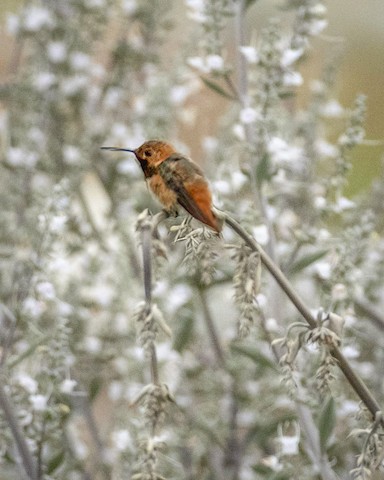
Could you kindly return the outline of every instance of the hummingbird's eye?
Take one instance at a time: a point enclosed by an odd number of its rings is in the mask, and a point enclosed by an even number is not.
[[[150,157],[152,155],[152,151],[150,150],[145,150],[144,152],[145,156]]]

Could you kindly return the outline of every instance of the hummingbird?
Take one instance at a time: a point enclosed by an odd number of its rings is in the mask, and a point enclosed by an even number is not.
[[[212,198],[208,183],[200,167],[190,159],[175,150],[171,144],[160,140],[149,140],[136,149],[132,149],[113,147],[100,147],[103,149],[113,151],[124,151],[133,153],[141,166],[146,180],[151,190],[163,205],[167,213],[177,216],[178,210],[178,204],[182,206],[189,214],[218,233],[222,230],[222,222],[212,210]]]

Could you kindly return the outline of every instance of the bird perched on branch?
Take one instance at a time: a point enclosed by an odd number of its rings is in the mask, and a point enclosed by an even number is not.
[[[164,206],[166,211],[170,214],[176,215],[179,203],[189,214],[218,233],[222,230],[222,222],[212,210],[212,199],[208,184],[200,167],[190,159],[177,152],[172,145],[166,142],[157,140],[149,140],[136,149],[129,149],[114,147],[100,147],[105,150],[130,152],[135,155],[144,173],[145,178],[151,190]]]

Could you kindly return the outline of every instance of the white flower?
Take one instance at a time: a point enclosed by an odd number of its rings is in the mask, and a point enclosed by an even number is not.
[[[331,265],[328,262],[324,261],[318,261],[314,268],[317,274],[320,278],[325,280],[330,279],[332,271]]]
[[[290,146],[284,139],[274,136],[276,137],[272,137],[267,146],[268,151],[271,155],[272,159],[277,163],[292,163],[296,162],[302,158],[303,154],[302,149],[296,146]]]
[[[308,28],[308,34],[310,35],[315,36],[322,32],[328,25],[328,21],[325,19],[314,19],[309,23]]]
[[[46,91],[47,90],[56,83],[56,77],[53,73],[49,72],[41,72],[37,74],[36,74],[33,80],[33,84],[37,91],[42,92]]]
[[[86,88],[89,82],[88,77],[84,75],[74,75],[74,76],[66,79],[62,82],[61,86],[61,90],[64,95],[69,96],[77,95],[79,93],[85,88]]]
[[[198,23],[203,23],[205,22],[207,18],[205,14],[205,4],[204,0],[186,0],[187,10],[188,17],[197,22]]]
[[[232,129],[232,131],[235,137],[239,140],[245,140],[245,135],[244,126],[240,124],[235,124]]]
[[[23,26],[26,31],[32,32],[36,32],[40,30],[45,27],[49,28],[54,27],[55,23],[49,10],[45,8],[36,6],[30,6],[25,12],[25,16],[23,22]]]
[[[91,60],[89,55],[85,53],[80,51],[75,51],[77,52],[73,52],[70,56],[70,61],[71,67],[75,70],[85,70],[89,69],[91,64]]]
[[[97,9],[102,8],[105,6],[105,0],[85,0],[84,2],[86,7],[93,9],[91,8],[93,8]]]
[[[92,353],[98,353],[101,351],[102,343],[100,339],[94,336],[89,336],[85,338],[84,343],[84,347],[87,352]]]
[[[338,148],[334,145],[324,140],[320,139],[317,139],[315,143],[315,147],[316,151],[320,156],[329,158],[333,158],[337,157],[338,153]]]
[[[39,301],[32,297],[28,297],[24,300],[23,305],[23,313],[33,318],[36,318],[40,316],[44,310],[45,307],[41,301]]]
[[[211,54],[204,58],[199,56],[191,57],[187,58],[187,63],[190,67],[194,68],[202,73],[219,72],[223,70],[224,66],[224,59],[219,55],[215,54]]]
[[[331,118],[338,118],[342,116],[344,112],[343,108],[337,100],[333,99],[327,102],[321,109],[321,113],[324,117]]]
[[[258,118],[259,120],[260,116],[256,109],[255,109],[251,107],[244,107],[240,112],[240,116],[239,116],[241,123],[245,124],[249,124],[254,123]]]
[[[78,383],[74,380],[70,379],[66,379],[61,383],[60,387],[60,391],[63,393],[68,394],[72,393],[77,384]]]
[[[115,448],[119,451],[123,451],[129,449],[133,449],[133,440],[131,435],[129,431],[124,429],[125,430],[119,430],[112,433],[112,441],[114,445]]]
[[[79,163],[81,159],[81,152],[79,148],[75,146],[71,145],[65,145],[63,148],[63,158],[65,163],[72,165]]]
[[[56,41],[57,42],[52,42],[48,44],[47,49],[47,55],[50,61],[54,63],[60,63],[64,62],[67,56],[67,48],[65,43],[64,42]]]
[[[36,153],[19,148],[15,147],[10,147],[7,152],[7,162],[8,164],[16,167],[20,167],[33,168],[36,164],[38,160],[38,157]]]
[[[239,49],[241,53],[247,61],[248,63],[252,64],[256,64],[259,60],[259,56],[257,51],[255,47],[249,46],[240,46]]]
[[[350,346],[346,346],[342,347],[342,351],[344,355],[347,359],[354,359],[359,358],[360,354],[360,350],[358,349],[356,345],[348,345]]]
[[[301,86],[303,83],[303,78],[301,74],[299,72],[295,71],[288,71],[284,73],[283,78],[283,82],[284,86],[291,87]]]
[[[187,59],[187,63],[190,67],[194,68],[200,72],[203,73],[208,73],[208,69],[205,61],[202,57],[198,56],[194,56],[196,57],[190,57]]]
[[[335,206],[335,212],[340,213],[346,210],[348,210],[355,207],[355,203],[343,196],[339,198],[338,199]]]
[[[50,220],[50,222],[49,229],[51,233],[61,233],[64,231],[67,220],[67,216],[65,215],[54,215]]]
[[[55,298],[56,294],[53,284],[47,281],[42,281],[44,282],[39,282],[36,286],[36,290],[40,297],[44,300],[51,300]]]
[[[32,409],[36,411],[41,411],[39,412],[46,410],[48,401],[48,397],[45,396],[40,394],[34,394],[36,395],[32,395],[28,398],[32,406]]]
[[[279,437],[279,442],[281,450],[281,455],[284,456],[288,456],[297,455],[299,450],[300,435],[295,436],[283,435]]]
[[[128,14],[131,14],[135,12],[137,8],[137,0],[122,0],[121,5],[121,7],[124,12]]]
[[[255,236],[256,241],[262,245],[266,245],[268,243],[269,239],[269,234],[268,229],[266,225],[259,225],[254,227],[253,227],[252,231],[254,238]]]
[[[18,16],[14,14],[8,14],[6,20],[6,28],[8,33],[12,35],[16,35],[19,31],[20,27],[20,21],[19,16]]]
[[[188,86],[184,85],[177,85],[172,88],[170,92],[170,100],[173,104],[178,105],[179,105],[183,104],[189,95],[190,93],[190,89]]]
[[[304,51],[304,49],[300,48],[298,49],[287,49],[283,51],[281,60],[281,64],[283,67],[287,67],[292,65],[294,63],[303,55]]]
[[[332,300],[335,301],[341,301],[346,299],[348,294],[347,288],[344,284],[338,283],[334,285],[332,289]]]
[[[38,383],[30,376],[24,373],[20,373],[17,377],[17,380],[20,386],[22,386],[28,393],[33,394],[36,392],[38,387]]]

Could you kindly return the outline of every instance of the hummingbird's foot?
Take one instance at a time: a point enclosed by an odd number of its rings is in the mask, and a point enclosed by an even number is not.
[[[173,217],[177,217],[179,213],[178,214],[178,210],[176,206],[172,207],[163,209],[165,213],[169,216]]]

